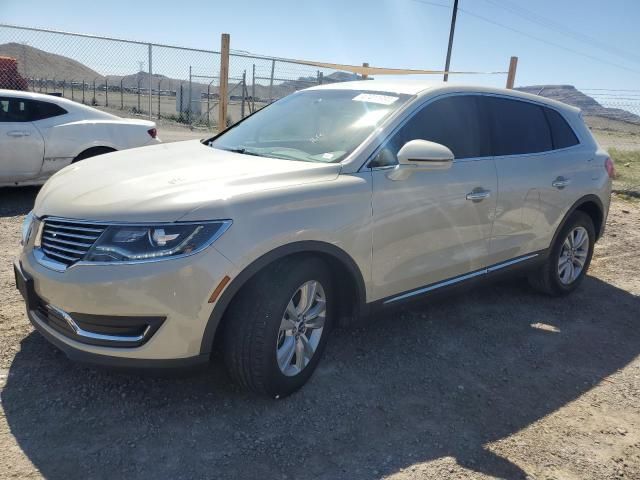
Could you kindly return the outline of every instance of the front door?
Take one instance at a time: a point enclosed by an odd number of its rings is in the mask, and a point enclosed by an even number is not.
[[[372,169],[373,187],[372,209],[374,222],[372,279],[375,298],[391,300],[409,291],[474,272],[486,266],[497,195],[497,179],[493,158],[489,156],[488,140],[479,117],[476,97],[469,95],[452,95],[436,99],[421,109],[384,144],[370,165]],[[389,173],[394,169],[405,168],[397,165],[396,154],[405,143],[415,139],[429,140],[448,146],[456,158],[448,170],[419,171],[399,180]]]

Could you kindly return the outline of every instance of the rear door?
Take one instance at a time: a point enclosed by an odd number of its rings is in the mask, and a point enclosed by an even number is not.
[[[436,99],[422,108],[383,144],[371,163],[373,183],[372,207],[374,224],[372,277],[375,297],[393,300],[397,294],[473,272],[485,266],[489,251],[492,218],[495,210],[497,182],[493,160],[489,155],[488,134],[485,123],[479,117],[477,98],[472,95],[451,95]],[[406,142],[417,139],[428,140],[447,145],[456,157],[449,170],[418,171],[401,180],[390,178],[389,173],[397,167],[397,152]],[[484,191],[475,200],[467,195]]]
[[[0,97],[0,181],[19,181],[37,177],[42,168],[45,147],[44,140],[42,136],[31,120],[31,106],[28,100],[12,97]]]
[[[492,234],[490,263],[494,264],[547,248],[556,226],[571,204],[572,198],[571,177],[581,154],[572,147],[578,143],[571,129],[560,132],[566,122],[556,111],[542,105],[518,99],[486,95],[481,100],[491,131],[492,151],[498,176],[498,196]],[[552,134],[551,124],[557,125]]]

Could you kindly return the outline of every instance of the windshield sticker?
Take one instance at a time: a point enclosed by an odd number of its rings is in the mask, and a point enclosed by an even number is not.
[[[323,159],[332,160],[334,156],[334,154],[333,153],[326,153],[322,154],[322,156]]]
[[[385,105],[390,105],[397,101],[399,97],[384,95],[364,93],[361,93],[351,100],[378,104]]]

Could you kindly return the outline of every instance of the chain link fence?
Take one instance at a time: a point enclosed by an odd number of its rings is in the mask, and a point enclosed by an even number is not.
[[[115,113],[147,116],[195,128],[200,127],[209,129],[217,127],[218,115],[221,55],[218,51],[188,48],[8,25],[0,25],[0,88],[35,91],[60,96]],[[313,67],[285,60],[237,53],[230,53],[227,125],[231,124],[273,101],[297,90],[314,85],[357,78],[354,74]]]

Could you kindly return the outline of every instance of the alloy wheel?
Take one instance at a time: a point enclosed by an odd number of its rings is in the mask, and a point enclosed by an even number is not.
[[[587,230],[583,226],[578,226],[571,230],[562,245],[557,268],[560,281],[563,285],[568,285],[574,282],[579,277],[582,272],[589,253],[590,244],[589,237]]]
[[[297,289],[289,301],[282,317],[281,323],[277,338],[276,351],[278,365],[282,373],[287,376],[294,376],[298,374],[309,364],[315,353],[321,339],[324,329],[326,314],[326,298],[324,290],[320,282],[313,280],[306,282]]]

